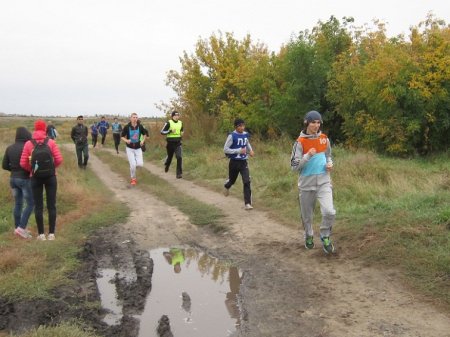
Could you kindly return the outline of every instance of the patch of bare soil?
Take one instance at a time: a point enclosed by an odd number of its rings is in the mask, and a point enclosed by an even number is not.
[[[40,316],[27,313],[23,317],[35,317],[32,323],[19,324],[22,329],[39,324],[47,324],[71,317],[80,317],[105,336],[137,336],[138,322],[132,317],[142,311],[142,298],[151,291],[152,260],[144,252],[155,248],[182,245],[198,246],[212,255],[233,261],[244,272],[240,290],[241,324],[237,335],[243,337],[283,336],[300,337],[361,337],[390,336],[439,337],[450,336],[450,316],[448,312],[442,312],[404,288],[394,274],[368,267],[345,257],[346,242],[337,242],[338,254],[326,257],[319,246],[309,252],[304,249],[299,231],[282,226],[257,209],[245,212],[243,201],[214,192],[182,179],[176,179],[173,172],[165,173],[162,168],[147,162],[144,168],[165,179],[177,189],[206,203],[220,208],[226,215],[223,220],[229,230],[218,235],[190,224],[185,215],[138,188],[130,190],[128,182],[114,173],[91,152],[90,167],[118,198],[130,206],[132,212],[128,222],[98,232],[86,245],[82,258],[85,262],[82,269],[73,278],[77,280],[77,286],[58,290],[58,303],[43,303]],[[99,300],[95,282],[95,270],[110,266],[117,270],[116,283],[120,297],[125,300],[124,315],[119,325],[110,327],[100,321],[105,311],[98,309],[86,309],[82,302]],[[29,303],[0,303],[0,329],[13,330],[14,320]],[[166,336],[170,336],[162,316],[160,328]],[[130,281],[121,276],[137,275]]]

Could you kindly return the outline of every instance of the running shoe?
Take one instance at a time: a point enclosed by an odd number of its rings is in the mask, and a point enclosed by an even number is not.
[[[55,240],[55,235],[53,233],[49,233],[51,234],[48,234],[48,238],[47,239],[52,241]]]
[[[245,206],[245,210],[252,210],[253,208],[254,207],[250,204],[246,204]]]
[[[335,252],[335,250],[334,246],[331,241],[329,237],[323,237],[321,238],[323,245],[323,249],[326,254],[330,254]]]
[[[130,183],[133,187],[134,186],[137,184],[137,180],[134,178],[132,178]]]
[[[313,249],[315,246],[313,239],[313,236],[307,236],[305,240],[305,248],[308,249]]]

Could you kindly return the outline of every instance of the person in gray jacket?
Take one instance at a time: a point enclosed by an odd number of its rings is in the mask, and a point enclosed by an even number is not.
[[[305,246],[308,250],[314,248],[313,216],[316,200],[319,202],[322,216],[322,222],[320,226],[320,236],[323,246],[324,252],[328,254],[336,252],[330,238],[335,218],[336,212],[333,205],[332,186],[330,174],[333,167],[330,142],[327,136],[320,131],[320,127],[322,123],[322,118],[319,112],[315,111],[309,111],[304,118],[304,127],[293,147],[291,157],[291,169],[299,172],[299,177],[298,182],[301,217],[305,232]]]
[[[15,234],[23,238],[28,239],[32,237],[26,229],[29,218],[33,210],[34,204],[30,181],[30,172],[27,171],[20,166],[20,160],[23,149],[26,142],[31,139],[31,133],[24,127],[18,127],[16,131],[15,143],[7,147],[2,162],[2,168],[11,172],[10,177],[10,185],[13,196],[15,200],[15,204],[13,212],[15,225]],[[26,205],[23,209],[24,199],[26,201]]]

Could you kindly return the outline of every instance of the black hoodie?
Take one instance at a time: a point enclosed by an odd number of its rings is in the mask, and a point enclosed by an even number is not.
[[[11,178],[16,178],[29,179],[29,172],[24,170],[20,165],[20,160],[24,145],[29,140],[31,140],[31,133],[24,127],[18,127],[16,131],[15,143],[7,147],[2,163],[2,168],[6,170],[11,171]]]

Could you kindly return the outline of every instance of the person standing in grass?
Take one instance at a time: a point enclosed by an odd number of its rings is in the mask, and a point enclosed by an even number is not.
[[[249,141],[249,135],[245,130],[245,121],[237,117],[234,122],[235,130],[228,135],[224,147],[224,154],[230,159],[229,164],[229,177],[224,186],[224,195],[229,196],[229,190],[236,181],[239,174],[241,174],[243,185],[243,189],[245,210],[249,210],[253,209],[250,181],[250,175],[247,158],[249,154],[252,158],[255,155]]]
[[[182,178],[182,136],[184,132],[182,120],[179,120],[180,114],[176,111],[171,112],[171,119],[165,123],[160,133],[166,136],[167,146],[166,144],[167,157],[165,163],[165,172],[168,172],[174,153],[177,161],[176,174],[176,178]]]
[[[121,138],[122,126],[118,121],[118,120],[115,116],[114,121],[111,125],[111,129],[112,129],[114,143],[117,155],[118,153],[119,155],[119,146]]]
[[[58,133],[55,127],[52,122],[53,121],[48,121],[47,126],[47,136],[51,139],[56,139],[58,135]]]
[[[132,113],[130,117],[130,121],[123,129],[121,134],[121,138],[126,144],[126,151],[128,159],[130,166],[131,185],[134,186],[137,184],[136,173],[136,169],[143,166],[143,155],[141,147],[145,144],[146,137],[146,131],[142,125],[138,123],[138,116],[136,113]]]
[[[7,147],[2,162],[2,168],[11,172],[10,175],[10,185],[13,196],[15,200],[15,205],[13,211],[15,226],[14,234],[26,239],[33,237],[26,230],[29,218],[33,210],[34,204],[31,188],[30,179],[30,172],[23,169],[20,165],[20,160],[23,149],[26,142],[31,139],[31,133],[24,127],[18,127],[16,130],[15,143]],[[26,203],[26,207],[23,209],[24,199]]]
[[[300,173],[298,182],[301,217],[305,232],[305,246],[308,250],[314,248],[313,216],[316,200],[319,202],[322,216],[322,222],[320,226],[320,236],[323,246],[324,252],[328,254],[334,253],[335,249],[330,237],[335,219],[336,212],[333,203],[332,186],[330,174],[333,168],[333,163],[331,155],[331,146],[328,137],[320,131],[322,120],[320,113],[316,111],[309,111],[304,118],[304,127],[293,147],[291,157],[291,169]]]
[[[77,123],[72,129],[71,133],[71,137],[75,145],[78,164],[78,167],[82,169],[86,169],[89,157],[88,136],[88,128],[84,124],[84,120],[82,115],[77,117]]]
[[[20,160],[20,166],[31,174],[31,186],[35,207],[35,218],[38,230],[38,240],[45,240],[47,239],[44,233],[43,208],[43,202],[44,198],[43,193],[44,188],[45,188],[49,227],[48,240],[55,240],[56,219],[57,215],[56,204],[57,185],[56,168],[63,163],[63,158],[55,141],[46,137],[46,123],[42,120],[37,120],[34,125],[35,132],[33,132],[32,139],[26,142],[23,149]]]

